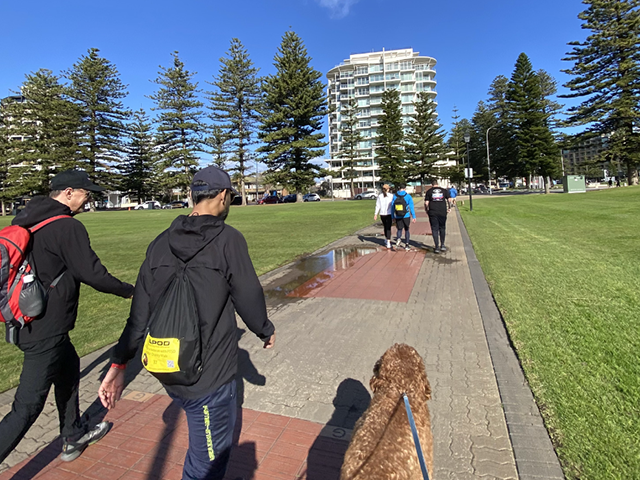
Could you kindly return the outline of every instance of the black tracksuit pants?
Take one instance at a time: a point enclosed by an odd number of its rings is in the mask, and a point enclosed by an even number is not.
[[[430,212],[428,214],[434,242],[436,248],[439,248],[440,245],[444,245],[445,239],[447,214],[435,214]]]
[[[11,411],[0,421],[0,463],[4,460],[18,444],[36,420],[44,407],[51,385],[55,386],[55,399],[59,416],[61,435],[74,441],[87,432],[81,421],[78,392],[80,376],[80,361],[67,333],[44,340],[19,346],[24,353],[24,362],[19,385],[17,389]]]

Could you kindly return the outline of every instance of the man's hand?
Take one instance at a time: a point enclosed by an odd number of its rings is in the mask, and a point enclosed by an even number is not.
[[[414,216],[412,219],[412,223],[416,223],[416,219]]]
[[[276,336],[275,331],[270,338],[264,342],[263,348],[268,349],[273,348],[275,341]]]
[[[378,220],[377,219],[377,214],[374,214],[374,221]]]
[[[115,407],[116,403],[120,398],[124,387],[125,370],[110,367],[99,389],[99,397],[104,407],[108,409],[111,409]]]

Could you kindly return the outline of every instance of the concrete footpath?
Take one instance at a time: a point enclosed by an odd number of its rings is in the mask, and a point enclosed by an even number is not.
[[[463,225],[454,210],[447,221],[447,253],[433,254],[428,220],[422,211],[412,228],[412,251],[386,251],[380,226],[368,227],[331,245],[311,256],[261,277],[277,336],[276,349],[263,350],[259,341],[239,321],[240,352],[238,441],[226,479],[336,480],[353,426],[370,401],[369,381],[374,363],[390,345],[400,342],[414,346],[424,358],[434,397],[429,404],[432,416],[435,457],[435,479],[564,479],[553,449]],[[78,460],[65,464],[56,459],[60,451],[57,416],[52,394],[42,415],[10,457],[0,467],[0,479],[180,479],[188,439],[184,414],[176,408],[157,381],[143,370],[137,360],[128,366],[126,394],[115,410],[106,413],[97,402],[97,390],[108,361],[108,347],[82,359],[81,408],[93,419],[105,418],[115,424],[104,440],[88,448]],[[10,411],[14,390],[0,395],[0,417]]]

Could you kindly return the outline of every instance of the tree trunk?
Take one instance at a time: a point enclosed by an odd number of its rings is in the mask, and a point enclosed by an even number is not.
[[[242,176],[240,184],[241,184],[242,207],[247,205],[246,197],[246,193],[244,176]]]
[[[627,168],[628,186],[634,185],[638,185],[638,170],[636,166],[637,165],[631,164],[631,162],[627,163]]]
[[[353,177],[353,173],[351,173],[350,176],[350,186],[351,198],[354,199],[355,197],[355,193]]]
[[[544,184],[545,188],[545,194],[549,194],[550,192],[550,184],[551,182],[550,177],[546,176],[548,177],[543,177]]]
[[[5,205],[5,203],[3,199],[1,202],[0,200],[0,204],[2,209],[2,215],[3,217],[6,216]]]

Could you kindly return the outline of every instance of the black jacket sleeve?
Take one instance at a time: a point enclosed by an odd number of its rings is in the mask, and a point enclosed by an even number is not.
[[[144,336],[146,329],[150,313],[150,297],[149,286],[152,282],[152,275],[147,258],[141,267],[136,283],[129,317],[124,330],[112,353],[112,362],[120,364],[124,364],[133,358]]]
[[[240,232],[234,232],[237,236],[225,244],[225,254],[228,264],[227,278],[230,286],[230,293],[236,310],[248,328],[262,340],[266,340],[275,332],[275,327],[268,318],[264,293],[250,258],[246,241]]]
[[[66,222],[65,228],[58,230],[65,235],[64,242],[58,242],[58,245],[65,245],[59,251],[55,252],[62,260],[70,274],[81,282],[86,284],[101,292],[113,294],[125,298],[131,297],[134,289],[133,285],[120,281],[109,273],[91,247],[88,234],[83,224],[75,219],[67,219],[59,222]]]

